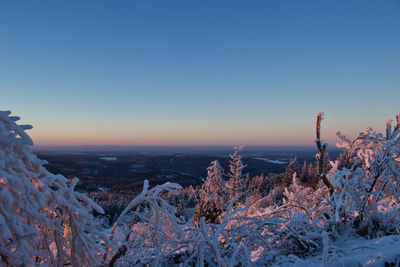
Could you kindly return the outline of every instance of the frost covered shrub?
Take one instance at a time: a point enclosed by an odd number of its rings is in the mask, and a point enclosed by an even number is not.
[[[180,185],[169,183],[157,186],[149,190],[147,181],[146,179],[142,193],[133,199],[114,224],[111,230],[110,238],[114,245],[109,250],[105,256],[110,260],[115,262],[117,266],[136,265],[143,266],[160,266],[167,263],[178,247],[178,241],[186,239],[182,230],[186,222],[176,216],[177,209],[160,196],[163,191],[167,191],[173,194],[179,194]],[[123,248],[127,251],[122,255],[117,252],[122,250],[119,248]]]
[[[5,264],[11,266],[23,265],[32,266],[44,264],[58,266],[68,264],[74,266],[90,266],[100,263],[98,253],[102,252],[98,241],[105,239],[94,227],[93,221],[90,212],[94,209],[101,213],[103,209],[83,194],[73,191],[78,179],[70,180],[60,175],[55,175],[47,171],[42,165],[46,162],[37,158],[32,152],[30,146],[34,143],[24,131],[33,127],[26,125],[17,125],[18,117],[10,116],[10,111],[0,111],[0,257],[0,265]]]
[[[329,192],[323,185],[321,181],[318,185],[316,189],[310,187],[306,187],[301,185],[295,172],[293,176],[293,181],[290,187],[285,189],[283,203],[280,207],[283,211],[280,215],[284,223],[285,227],[280,227],[281,233],[281,238],[280,245],[289,252],[296,255],[303,255],[317,251],[321,248],[321,236],[322,232],[329,228],[328,219],[331,215],[330,207],[328,202]]]
[[[310,191],[315,189],[302,187],[295,180],[285,192],[285,200],[283,205],[276,205],[263,209],[251,206],[237,205],[237,198],[231,201],[219,224],[206,223],[206,217],[201,217],[197,224],[176,217],[176,208],[168,204],[160,193],[165,189],[177,193],[178,186],[174,184],[166,184],[149,189],[146,183],[141,194],[135,198],[113,227],[111,237],[115,245],[110,251],[107,257],[109,261],[116,257],[115,266],[137,265],[142,266],[178,266],[182,264],[186,266],[264,266],[275,261],[279,256],[293,254],[300,256],[307,256],[322,249],[322,233],[326,228],[325,212],[330,212],[325,200],[328,191],[322,186],[311,195]],[[118,253],[125,247],[125,254]]]
[[[106,255],[107,261],[114,262],[116,266],[136,265],[143,266],[253,266],[250,252],[267,245],[267,237],[261,234],[263,228],[258,217],[252,218],[248,216],[248,211],[245,206],[236,206],[236,198],[231,201],[219,224],[206,223],[203,216],[196,225],[191,221],[186,221],[176,216],[177,210],[166,201],[161,193],[166,190],[177,193],[180,186],[168,183],[149,189],[146,181],[143,192],[132,201],[113,226],[110,238],[115,244]],[[124,254],[119,253],[123,247]]]
[[[381,233],[390,233],[394,231],[399,231],[394,228],[392,223],[397,221],[399,210],[398,206],[400,198],[400,113],[397,116],[397,122],[392,131],[392,121],[388,121],[386,125],[386,135],[379,133],[369,128],[363,131],[352,141],[347,138],[338,131],[337,134],[341,141],[336,145],[345,149],[345,152],[342,157],[334,162],[331,162],[332,168],[328,174],[328,176],[334,188],[334,194],[332,195],[333,207],[336,222],[342,222],[351,221],[358,229],[360,234],[371,236]]]
[[[320,183],[316,190],[312,188],[301,186],[295,172],[293,177],[293,181],[289,187],[285,188],[283,202],[281,205],[276,204],[263,209],[256,205],[249,207],[247,212],[249,217],[258,222],[262,227],[258,230],[258,234],[264,237],[268,246],[260,247],[253,252],[257,257],[259,263],[270,264],[278,259],[283,255],[289,255],[306,256],[318,252],[322,247],[322,232],[330,228],[326,218],[330,213],[330,207],[328,203],[328,190]]]

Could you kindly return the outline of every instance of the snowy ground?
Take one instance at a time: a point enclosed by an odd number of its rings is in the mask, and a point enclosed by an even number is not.
[[[328,264],[325,266],[336,267],[379,266],[400,266],[400,235],[393,235],[369,240],[367,239],[363,239],[339,240],[333,244],[329,244]],[[280,265],[301,267],[324,266],[323,256],[321,254],[320,256],[306,259],[298,259],[294,255],[290,263],[287,262]]]

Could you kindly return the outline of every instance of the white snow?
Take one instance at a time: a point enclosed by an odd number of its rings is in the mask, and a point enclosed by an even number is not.
[[[278,164],[287,164],[287,162],[285,161],[279,160],[275,160],[266,158],[256,157],[258,158],[253,158],[255,159],[264,161],[269,163]]]
[[[101,160],[110,161],[115,161],[118,159],[115,157],[100,157]]]
[[[348,266],[385,266],[385,264],[395,264],[387,266],[399,266],[400,262],[400,250],[399,246],[400,242],[400,235],[393,235],[391,236],[386,236],[369,240],[367,239],[352,237],[346,237],[331,244],[329,244],[329,253],[327,266],[331,267]],[[324,266],[323,261],[323,255],[321,255],[304,259],[298,259],[294,262],[283,261],[275,266],[290,266],[295,267],[316,266]]]

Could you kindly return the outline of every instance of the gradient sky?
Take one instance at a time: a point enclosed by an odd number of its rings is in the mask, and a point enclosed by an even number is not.
[[[395,0],[353,1],[288,1],[284,0],[266,1],[166,1],[0,1],[0,109],[12,111],[35,128],[29,132],[37,145],[309,145],[313,145],[315,117],[318,111],[326,111],[322,137],[332,145],[336,142],[335,133],[338,129],[352,137],[368,125],[382,131],[387,120],[394,117],[400,110],[400,2]]]

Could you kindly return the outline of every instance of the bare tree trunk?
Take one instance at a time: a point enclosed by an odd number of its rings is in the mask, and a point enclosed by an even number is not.
[[[328,189],[329,191],[330,196],[332,196],[334,192],[334,189],[332,185],[327,177],[325,172],[324,169],[324,162],[326,150],[326,144],[321,144],[320,134],[321,122],[323,119],[323,112],[319,112],[317,116],[316,127],[316,140],[315,140],[319,153],[317,156],[318,164],[318,170],[317,170],[319,178],[321,179]]]

